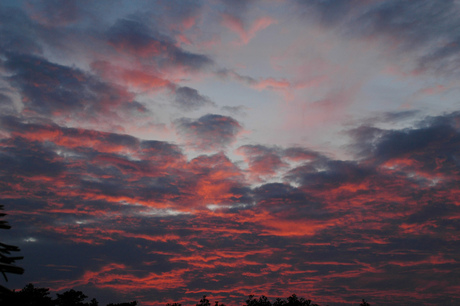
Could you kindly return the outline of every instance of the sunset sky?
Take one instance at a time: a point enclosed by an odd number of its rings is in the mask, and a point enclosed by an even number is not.
[[[323,305],[358,305],[363,297],[374,305],[420,303],[426,305],[460,305],[460,1],[311,0],[95,1],[32,1],[2,0],[0,4],[0,194],[11,229],[0,233],[0,241],[19,246],[25,273],[0,284],[18,290],[28,283],[57,292],[72,288],[98,299],[101,304],[137,300],[141,306],[164,305],[169,302],[195,305],[203,295],[229,305],[241,305],[249,294],[286,298],[293,293]]]

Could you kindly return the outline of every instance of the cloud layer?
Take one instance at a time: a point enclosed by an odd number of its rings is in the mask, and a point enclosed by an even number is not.
[[[460,301],[459,273],[460,235],[460,114],[458,110],[458,3],[452,0],[434,4],[429,1],[354,1],[350,2],[318,1],[283,3],[276,1],[221,1],[97,2],[20,1],[16,4],[0,3],[0,190],[11,229],[4,242],[20,246],[25,275],[12,277],[7,286],[21,288],[28,282],[57,291],[75,287],[103,303],[137,299],[141,305],[194,304],[204,295],[229,305],[240,303],[250,294],[283,297],[296,293],[322,305],[348,305],[365,299],[377,305],[403,304],[454,305]]]

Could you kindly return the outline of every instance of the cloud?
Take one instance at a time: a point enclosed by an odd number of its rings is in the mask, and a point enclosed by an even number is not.
[[[360,142],[354,146],[361,150],[361,153],[367,153],[377,164],[384,164],[389,167],[400,167],[429,173],[436,169],[436,172],[441,173],[448,174],[458,166],[458,156],[456,148],[460,145],[460,139],[458,127],[458,113],[451,113],[449,115],[427,118],[421,122],[416,127],[403,130],[384,130],[373,127],[364,126],[351,132]]]
[[[208,97],[202,95],[195,89],[185,86],[181,87],[175,88],[175,99],[174,101],[176,106],[184,110],[188,111],[198,109],[205,106],[215,106],[215,103],[211,101]]]
[[[239,35],[242,44],[248,44],[256,35],[260,31],[266,28],[272,24],[276,23],[275,19],[268,17],[262,17],[257,19],[251,24],[247,30],[246,30],[242,20],[237,17],[233,15],[227,14],[222,14],[222,24],[229,29],[235,32]]]
[[[313,198],[310,197],[300,189],[285,183],[269,183],[259,187],[254,190],[254,197],[258,204],[257,209],[261,209],[269,211],[271,216],[277,219],[292,220],[305,219],[303,218],[315,219],[328,213],[321,209],[320,203],[315,202]]]
[[[249,194],[248,187],[245,183],[242,171],[226,156],[222,153],[218,153],[210,156],[202,155],[191,160],[187,165],[187,170],[191,172],[184,178],[184,182],[189,182],[182,185],[182,190],[185,194],[189,195],[189,199],[194,201],[196,206],[207,205],[219,205],[246,204],[251,201]]]
[[[274,176],[279,169],[288,167],[288,164],[283,161],[281,157],[281,153],[279,149],[275,148],[270,148],[259,145],[245,145],[238,148],[238,152],[242,154],[246,157],[247,162],[249,166],[248,172],[256,178],[259,176],[265,177]]]
[[[11,84],[21,93],[26,112],[30,112],[41,115],[50,116],[65,116],[78,114],[81,116],[98,114],[102,113],[108,115],[112,113],[117,107],[133,100],[134,96],[123,88],[108,84],[78,69],[68,67],[52,63],[43,58],[27,55],[10,54],[5,66],[12,74],[9,78]]]
[[[291,168],[291,163],[308,163],[314,160],[317,164],[319,160],[324,160],[327,158],[318,153],[304,148],[296,147],[283,148],[279,147],[270,147],[259,145],[245,145],[238,148],[237,152],[243,155],[248,165],[248,173],[251,178],[257,181],[264,181],[271,178],[274,178],[278,175],[280,175]]]
[[[124,53],[129,56],[135,55],[145,61],[149,61],[153,60],[160,68],[167,66],[173,65],[190,69],[201,69],[214,63],[208,56],[193,53],[183,50],[175,45],[169,37],[162,35],[151,29],[141,22],[127,19],[118,20],[108,31],[107,36],[108,42],[119,52]]]
[[[76,286],[91,283],[98,288],[108,288],[120,291],[125,294],[144,290],[153,287],[160,291],[176,288],[185,287],[185,281],[182,274],[187,271],[185,270],[174,271],[156,274],[157,273],[150,273],[146,276],[140,277],[133,274],[127,273],[127,267],[122,264],[113,264],[109,264],[101,268],[101,270],[93,272],[87,270],[81,279],[67,284],[62,289],[66,288],[69,286]]]
[[[17,112],[13,102],[11,98],[8,96],[0,92],[0,109],[3,115],[11,115],[16,113]]]
[[[299,1],[297,6],[303,13],[316,20],[326,27],[340,27],[340,31],[351,37],[371,39],[383,39],[390,42],[393,49],[412,52],[417,61],[413,70],[439,70],[449,73],[457,74],[460,66],[458,56],[459,37],[455,31],[448,30],[459,27],[459,21],[457,17],[460,7],[456,1],[445,1],[441,3],[434,3],[430,1],[410,1],[406,2],[390,1],[369,1],[347,2],[325,1]]]
[[[71,0],[64,3],[59,1],[43,1],[41,0],[28,3],[27,9],[33,19],[44,25],[56,27],[57,26],[65,26],[74,22],[80,18],[82,14],[78,1]]]
[[[369,173],[370,169],[365,169],[354,162],[342,161],[329,161],[322,163],[315,163],[314,169],[310,169],[310,167],[302,168],[307,171],[302,174],[306,175],[301,177],[291,176],[291,178],[297,177],[298,182],[305,184],[312,184],[317,185],[314,187],[319,187],[326,183],[340,184],[343,182],[355,182],[364,179]]]
[[[91,64],[91,68],[105,80],[115,82],[124,86],[128,86],[136,90],[146,91],[149,90],[156,90],[156,91],[169,88],[173,86],[172,82],[166,79],[162,78],[160,73],[153,68],[147,69],[150,67],[130,68],[114,65],[107,61],[96,61]]]
[[[223,106],[222,109],[224,111],[226,111],[232,115],[237,116],[235,115],[239,115],[243,116],[247,114],[246,113],[245,111],[249,109],[248,107],[241,105],[239,106]]]
[[[0,18],[2,21],[0,28],[0,51],[3,55],[4,52],[23,52],[25,51],[35,54],[42,54],[42,46],[37,40],[37,33],[39,31],[25,13],[18,9],[14,8],[10,8],[2,6],[0,9]]]
[[[248,291],[275,296],[288,296],[292,290],[307,288],[313,297],[336,295],[335,301],[357,301],[362,290],[370,290],[373,301],[383,301],[387,292],[403,303],[417,298],[406,294],[437,280],[456,300],[455,277],[451,272],[456,265],[459,208],[455,186],[458,181],[458,155],[455,150],[458,134],[458,113],[443,116],[427,118],[410,130],[381,131],[381,136],[362,143],[363,147],[372,145],[368,155],[355,162],[335,160],[305,148],[287,147],[243,146],[249,160],[273,155],[283,164],[267,162],[267,171],[278,171],[285,174],[285,182],[262,182],[255,187],[245,180],[243,171],[224,154],[201,155],[188,161],[177,146],[168,142],[143,140],[127,135],[61,127],[55,124],[8,117],[2,119],[0,127],[10,135],[0,143],[0,160],[6,176],[1,177],[0,186],[13,223],[20,230],[16,239],[33,236],[36,240],[34,252],[26,246],[26,258],[45,261],[47,252],[41,241],[60,241],[53,253],[55,266],[49,267],[53,289],[90,288],[108,300],[104,290],[116,290],[122,299],[135,288],[137,299],[144,302],[146,294],[159,300],[180,292],[186,300],[197,300],[204,291],[230,301],[244,299]],[[445,177],[436,184],[419,184],[410,173],[420,170]],[[403,157],[418,162],[407,168],[389,167],[388,162]],[[442,300],[446,290],[432,285],[426,291],[432,301]],[[394,272],[401,271],[418,277],[415,283],[408,277],[401,282],[394,283]],[[42,279],[42,272],[29,268],[31,279]],[[390,141],[400,145],[399,151],[384,150]],[[452,157],[444,168],[443,161],[433,162],[428,158]],[[80,255],[80,260],[68,262],[70,252]],[[160,286],[161,277],[166,277],[172,281]],[[34,157],[38,163],[36,167],[27,167]],[[428,135],[425,141],[418,135],[422,132]]]
[[[195,120],[187,118],[181,118],[176,121],[177,131],[186,142],[187,144],[196,149],[207,151],[219,150],[233,143],[238,135],[243,129],[239,122],[230,117],[214,114],[207,114]]]
[[[230,77],[240,82],[258,90],[263,90],[267,89],[283,91],[286,95],[288,90],[293,89],[299,86],[298,84],[292,84],[288,80],[284,79],[278,79],[270,77],[268,78],[258,78],[258,79],[248,76],[242,75],[232,70],[226,69],[221,69],[215,72],[220,77],[225,78]]]
[[[238,304],[250,294],[286,297],[294,292],[321,304],[352,304],[365,298],[377,304],[394,303],[451,304],[459,301],[458,272],[460,201],[459,112],[438,115],[449,106],[455,110],[455,74],[458,69],[458,3],[452,0],[434,4],[428,1],[313,1],[284,4],[276,1],[217,1],[109,2],[32,2],[22,10],[0,4],[0,191],[12,229],[8,238],[20,245],[29,282],[56,290],[75,288],[97,298],[103,304],[135,299],[144,305],[164,304],[176,301],[186,305],[195,303],[204,295],[227,304]],[[335,152],[321,153],[309,143],[311,134],[303,134],[316,122],[329,132],[330,118],[343,121],[345,104],[356,105],[345,112],[349,125],[338,141],[345,143],[351,135],[354,153],[348,161]],[[262,144],[240,137],[246,124],[256,131],[262,120],[270,139],[297,145]],[[407,97],[437,108],[438,116],[422,108],[395,112],[385,102],[403,104]],[[385,67],[389,56],[392,63],[411,66],[411,81],[395,79]],[[151,118],[173,123],[178,136],[159,134]],[[238,93],[250,108],[232,105],[222,88]],[[201,113],[195,116],[183,114],[217,106],[232,116]],[[268,56],[250,57],[265,52],[259,42],[280,43]],[[316,138],[335,145],[336,138],[319,129]],[[272,91],[283,93],[290,103],[276,104]],[[25,285],[23,277],[10,279],[12,289]],[[276,117],[295,112],[279,129]],[[242,44],[224,45],[233,33]],[[292,117],[301,120],[302,130],[292,128]],[[303,15],[302,25],[293,17],[293,10]],[[232,154],[237,139],[241,158]],[[211,37],[219,37],[213,46],[204,43]],[[377,107],[383,111],[378,115],[368,113]],[[241,122],[233,116],[240,115],[248,122]],[[229,29],[220,37],[222,26]],[[200,91],[190,85],[199,83]],[[186,148],[196,149],[187,155]]]
[[[103,201],[117,206],[121,202],[133,204],[137,203],[158,209],[171,209],[186,210],[211,204],[229,204],[250,201],[246,187],[243,183],[244,177],[241,171],[222,153],[209,156],[199,156],[187,162],[178,146],[165,142],[139,139],[129,135],[101,132],[90,130],[61,127],[53,123],[29,122],[13,117],[4,117],[1,121],[1,128],[10,135],[3,141],[2,158],[6,172],[20,180],[38,182],[36,177],[51,177],[44,182],[55,181],[56,185],[48,189],[58,195],[68,193],[76,198],[83,198],[89,201]],[[66,184],[70,184],[76,188],[67,191]]]
[[[0,163],[4,172],[15,177],[21,176],[30,177],[36,176],[55,177],[59,175],[64,169],[63,161],[55,152],[49,149],[46,145],[39,142],[29,142],[19,138],[20,139],[12,139],[8,141],[2,141],[2,148],[0,158]]]

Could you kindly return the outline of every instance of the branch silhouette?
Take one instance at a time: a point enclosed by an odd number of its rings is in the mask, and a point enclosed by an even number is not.
[[[14,264],[16,261],[24,258],[21,256],[11,256],[11,252],[18,252],[20,251],[19,247],[12,245],[5,244],[0,242],[0,271],[7,282],[8,280],[6,273],[19,274],[24,274],[24,269]],[[7,221],[0,220],[0,229],[5,229],[7,230],[11,228]],[[8,214],[0,212],[0,218],[2,218]],[[4,207],[3,205],[0,205],[0,211],[2,211]]]

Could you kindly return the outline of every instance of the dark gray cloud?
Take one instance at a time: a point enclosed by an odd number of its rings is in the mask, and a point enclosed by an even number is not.
[[[0,110],[3,115],[11,115],[17,113],[16,108],[11,98],[8,96],[0,92]]]
[[[201,95],[197,90],[186,86],[182,86],[184,87],[179,87],[175,89],[175,105],[182,109],[187,111],[194,110],[198,109],[205,106],[215,106],[215,103],[211,101],[209,97]]]
[[[282,149],[273,147],[271,148],[259,145],[245,145],[238,148],[238,151],[245,155],[248,161],[249,168],[251,173],[255,175],[272,175],[276,173],[276,171],[282,168],[286,168],[288,165],[282,159]]]
[[[216,75],[222,78],[233,78],[238,81],[244,83],[248,85],[256,85],[258,81],[254,78],[249,76],[243,75],[240,74],[230,69],[224,68],[223,68],[216,71]]]
[[[15,8],[0,6],[0,19],[2,22],[0,25],[0,53],[11,52],[28,52],[34,54],[41,54],[42,50],[42,47],[38,40],[37,35],[39,31],[35,25],[23,11]]]
[[[289,160],[296,161],[306,161],[320,159],[325,159],[325,158],[321,153],[308,149],[300,147],[291,147],[283,150],[283,156]]]
[[[221,0],[219,1],[223,4],[225,13],[233,16],[236,18],[242,18],[246,17],[251,10],[257,6],[255,4],[259,1],[257,0]]]
[[[254,189],[254,198],[257,203],[257,208],[265,211],[269,211],[270,215],[274,215],[281,220],[301,220],[322,219],[326,217],[330,218],[332,216],[322,207],[322,203],[318,202],[312,197],[303,191],[288,184],[277,183],[263,184],[262,186]]]
[[[195,120],[187,118],[181,118],[176,121],[177,130],[178,132],[190,146],[207,151],[217,150],[221,149],[235,141],[238,134],[242,130],[242,126],[234,119],[230,117],[214,114],[207,114]]]
[[[283,170],[290,169],[290,162],[305,164],[314,161],[317,166],[321,161],[326,162],[328,159],[317,152],[303,148],[297,147],[284,148],[278,147],[269,147],[261,145],[245,145],[238,148],[238,152],[244,155],[247,161],[249,167],[249,171],[254,178],[259,179],[262,177],[267,177],[276,175],[278,173],[283,173]],[[308,167],[312,167],[310,164]]]
[[[27,11],[29,15],[18,9],[1,6],[0,13],[4,18],[0,30],[0,52],[4,54],[2,66],[6,69],[6,78],[14,88],[20,91],[24,99],[25,111],[43,115],[62,115],[71,112],[84,112],[86,116],[101,113],[109,114],[114,117],[126,117],[119,112],[127,110],[134,115],[147,112],[147,108],[134,100],[134,95],[127,90],[127,84],[144,90],[150,88],[167,87],[173,85],[170,81],[159,78],[158,70],[168,69],[193,70],[204,69],[214,63],[208,56],[187,51],[178,46],[172,36],[174,31],[154,22],[148,22],[152,17],[144,18],[142,13],[131,14],[131,18],[107,22],[94,18],[98,14],[92,5],[83,6],[80,2],[59,3],[55,4],[41,1],[32,3]],[[96,76],[73,66],[54,63],[42,55],[42,47],[52,49],[58,57],[67,54],[79,59],[88,44],[97,45],[110,61],[114,55],[134,56],[141,64],[136,71],[117,66]],[[164,8],[165,18],[187,23],[189,18],[195,18],[200,6],[197,2],[180,5],[181,9],[159,6],[155,6],[155,15]],[[179,87],[176,103],[188,109],[213,104],[208,98],[187,87]],[[103,26],[100,31],[91,31],[85,28],[76,28],[71,24],[78,21]],[[123,83],[123,85],[110,84],[107,80],[111,82]],[[103,58],[98,61],[102,63],[107,59]],[[106,24],[113,24],[108,29]]]
[[[45,25],[55,27],[61,26],[65,26],[74,22],[79,19],[82,15],[82,8],[89,4],[87,0],[80,1],[72,0],[63,2],[55,0],[47,1],[40,0],[28,3],[27,9],[36,21]]]
[[[182,153],[179,148],[175,145],[167,142],[151,140],[145,140],[141,142],[140,146],[142,153],[146,158],[150,159],[149,157],[159,156],[162,157],[158,160],[160,161],[164,158],[171,157],[169,158],[174,158],[179,160],[183,157]]]
[[[94,295],[100,301],[126,300],[128,295],[141,301],[183,297],[181,301],[196,303],[205,289],[235,303],[244,299],[248,290],[258,290],[273,297],[285,297],[285,288],[295,289],[300,295],[339,296],[342,301],[359,301],[364,290],[372,301],[385,304],[388,292],[404,305],[420,298],[406,295],[430,284],[424,292],[430,295],[429,303],[435,304],[437,300],[456,301],[460,298],[455,292],[458,247],[459,210],[454,191],[457,187],[459,164],[449,164],[449,173],[442,165],[442,159],[433,164],[427,157],[442,158],[436,147],[456,156],[458,129],[458,113],[426,119],[411,130],[380,131],[380,137],[372,138],[372,146],[367,157],[355,162],[334,160],[309,149],[254,146],[245,146],[255,158],[273,155],[283,162],[294,162],[301,165],[289,171],[284,183],[264,183],[252,189],[242,172],[225,154],[201,155],[188,161],[177,146],[167,142],[142,140],[128,135],[67,128],[39,120],[2,117],[1,126],[7,136],[0,144],[0,160],[3,169],[0,178],[0,189],[7,197],[4,202],[13,228],[11,238],[22,246],[28,280],[40,286],[77,289]],[[437,184],[418,185],[409,175],[413,170],[444,176]],[[382,166],[386,161],[403,157],[424,166],[408,169],[390,169]],[[400,151],[384,151],[389,142],[401,145]],[[23,287],[24,279],[12,278],[12,286]],[[228,118],[212,115],[194,123]],[[408,274],[395,281],[393,276],[401,271]],[[426,143],[420,140],[419,131],[427,133]],[[210,204],[217,206],[215,210],[205,209]],[[44,265],[48,275],[44,275],[40,265]],[[40,165],[28,167],[31,161]],[[163,286],[165,277],[170,281]],[[181,209],[190,214],[180,214]]]
[[[433,168],[448,174],[458,168],[460,157],[458,151],[460,144],[460,135],[458,127],[459,113],[457,112],[445,116],[431,117],[427,118],[419,123],[416,127],[403,130],[384,130],[369,126],[363,126],[350,132],[357,140],[355,147],[363,156],[367,154],[367,158],[371,159],[380,164],[393,160],[410,158],[414,160],[414,163],[405,165],[409,168],[428,171]]]
[[[423,0],[411,1],[326,1],[317,0],[313,1],[298,1],[298,7],[309,17],[317,20],[324,25],[330,27],[340,27],[342,32],[352,37],[364,37],[372,39],[379,38],[391,39],[394,43],[397,38],[398,50],[413,51],[418,60],[416,69],[431,69],[458,74],[460,66],[459,49],[460,35],[459,31],[451,30],[460,28],[460,22],[457,17],[460,11],[460,6],[457,1],[450,0],[437,2]]]
[[[101,114],[115,116],[118,107],[127,108],[137,105],[141,112],[145,110],[140,103],[132,104],[134,96],[124,88],[113,84],[107,83],[100,79],[79,69],[52,63],[43,58],[27,55],[9,54],[5,66],[11,74],[8,79],[12,87],[17,88],[22,97],[26,111],[45,116],[77,116],[89,118]]]
[[[181,49],[175,45],[172,39],[155,31],[142,22],[128,19],[120,19],[108,30],[107,35],[108,42],[114,46],[120,52],[124,52],[128,54],[135,55],[147,61],[153,60],[161,67],[172,65],[176,65],[191,69],[201,69],[214,63],[210,58],[204,55],[192,53]]]
[[[111,198],[130,198],[139,201],[156,201],[163,202],[165,207],[172,206],[181,207],[196,203],[197,197],[210,198],[199,205],[222,203],[249,203],[248,190],[240,181],[243,173],[223,154],[197,157],[188,162],[177,145],[166,142],[139,139],[129,135],[101,132],[90,130],[62,127],[50,122],[23,120],[13,117],[3,117],[0,123],[2,130],[10,134],[12,138],[7,138],[2,155],[4,170],[9,176],[15,173],[18,178],[23,179],[26,172],[31,176],[41,175],[54,177],[62,172],[61,181],[79,188],[79,197],[85,194],[100,195]],[[213,192],[205,188],[210,183],[220,186]],[[49,192],[55,191],[52,187]]]
[[[4,140],[1,143],[2,148],[0,152],[0,164],[3,172],[13,176],[48,176],[55,177],[59,175],[64,169],[63,161],[55,152],[42,143],[37,141],[29,142],[20,138],[16,138],[16,139]]]
[[[222,110],[227,112],[233,115],[238,115],[242,116],[246,115],[245,111],[249,108],[248,107],[241,105],[239,106],[226,106],[222,107]]]
[[[360,165],[356,162],[348,161],[328,160],[330,161],[308,164],[295,168],[288,173],[286,177],[289,181],[295,182],[304,186],[320,190],[337,187],[345,183],[357,184],[369,178],[375,171],[371,168]]]

